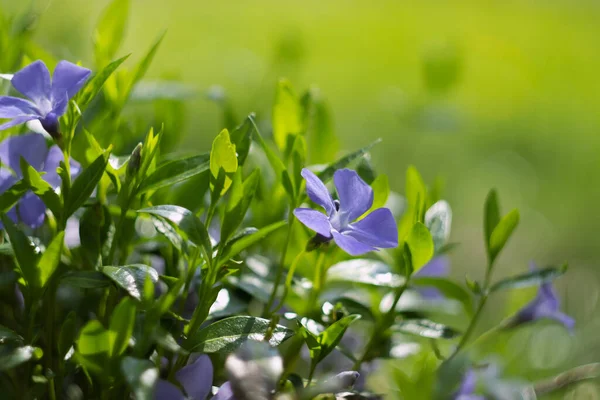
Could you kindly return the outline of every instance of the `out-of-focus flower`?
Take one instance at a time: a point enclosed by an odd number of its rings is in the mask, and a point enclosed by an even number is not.
[[[15,73],[11,80],[11,85],[30,100],[9,96],[0,96],[0,118],[12,119],[0,126],[1,130],[33,120],[39,120],[43,128],[51,135],[56,138],[59,134],[59,125],[58,118],[66,112],[69,100],[81,89],[91,74],[90,70],[76,65],[67,61],[60,61],[55,68],[52,80],[48,69],[42,61],[38,60]]]
[[[575,323],[574,319],[560,311],[560,301],[556,294],[551,282],[546,282],[541,285],[535,298],[518,312],[515,316],[508,321],[508,326],[513,326],[535,321],[541,319],[553,319],[565,326],[568,330],[572,331]],[[531,269],[535,271],[536,267],[532,264]]]
[[[61,179],[56,171],[60,163],[65,160],[63,154],[58,146],[53,146],[48,149],[43,135],[32,133],[24,135],[9,137],[0,144],[0,194],[7,190],[23,176],[20,166],[20,158],[24,158],[34,169],[46,173],[41,177],[55,189],[61,186]],[[44,223],[46,206],[34,193],[28,191],[20,200],[7,214],[15,222],[19,220],[33,228],[38,227]],[[71,159],[71,174],[74,178],[81,171],[80,164]]]
[[[458,391],[454,396],[454,400],[485,400],[485,397],[480,395],[475,394],[477,379],[476,373],[470,368],[465,374],[461,383],[460,387]]]
[[[205,400],[211,392],[212,388],[213,374],[213,367],[210,358],[206,355],[201,355],[195,361],[176,372],[175,377],[185,390],[185,394],[175,385],[167,381],[162,379],[158,381],[155,390],[155,400],[182,400],[186,399],[199,400]]]
[[[450,264],[448,257],[444,256],[438,256],[430,261],[413,275],[416,277],[444,277],[449,274]],[[419,287],[418,291],[424,298],[434,300],[443,298],[443,296],[438,289],[431,287]]]
[[[302,169],[302,175],[306,181],[307,194],[312,201],[324,208],[327,214],[308,208],[296,208],[293,213],[304,225],[316,232],[325,241],[334,240],[338,246],[351,255],[355,256],[382,248],[395,248],[398,244],[398,234],[395,220],[390,210],[386,208],[380,208],[373,211],[362,219],[355,221],[371,208],[374,198],[372,188],[363,181],[356,172],[348,169],[342,169],[335,172],[334,177],[334,183],[340,200],[333,200],[325,185],[317,176],[307,169]]]
[[[231,388],[231,384],[228,380],[227,382],[220,386],[216,394],[212,399],[213,400],[233,400],[235,399],[232,387]]]

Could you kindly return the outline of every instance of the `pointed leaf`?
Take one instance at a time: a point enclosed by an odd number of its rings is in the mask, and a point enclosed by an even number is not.
[[[371,148],[382,141],[378,139],[362,148],[345,156],[330,164],[322,171],[316,175],[324,182],[328,182],[333,176],[336,170],[341,169],[346,167],[354,161],[366,155]]]
[[[101,268],[101,272],[108,276],[112,281],[125,290],[135,299],[141,301],[144,288],[145,281],[148,277],[153,283],[156,283],[158,279],[158,273],[151,267],[140,264],[131,264],[133,265],[119,266],[104,266]]]
[[[329,162],[335,158],[339,147],[339,141],[335,135],[332,116],[330,109],[325,101],[318,88],[312,88],[301,98],[301,103],[303,110],[303,122],[306,139],[308,146],[311,164],[323,164]]]
[[[331,325],[324,331],[317,338],[321,346],[321,349],[318,360],[321,361],[338,345],[350,324],[359,319],[360,319],[360,315],[348,315]]]
[[[129,12],[129,0],[113,0],[104,10],[95,30],[94,36],[94,40],[96,56],[97,61],[104,61],[113,57],[123,41]]]
[[[106,152],[101,155],[81,173],[73,183],[68,197],[65,202],[64,213],[64,218],[65,220],[73,214],[78,209],[79,209],[92,194],[103,175],[107,165],[110,153]]]
[[[485,201],[484,214],[484,229],[486,246],[489,254],[490,250],[490,243],[492,234],[495,228],[498,224],[500,220],[500,209],[497,191],[493,189],[488,193]]]
[[[491,287],[490,292],[502,290],[528,287],[535,286],[539,286],[545,283],[550,282],[564,274],[567,270],[568,266],[565,264],[560,267],[551,267],[540,269],[534,271],[500,280]]]
[[[413,272],[417,272],[422,267],[431,259],[434,253],[434,244],[430,233],[426,226],[420,222],[417,222],[413,227],[408,236],[406,242],[410,250]]]
[[[129,56],[129,54],[110,63],[106,66],[98,73],[93,76],[75,98],[75,102],[83,112],[86,108],[101,90],[107,80],[111,77],[114,72]]]
[[[60,261],[64,241],[65,231],[60,231],[49,245],[41,256],[37,264],[38,275],[34,287],[40,288],[44,288],[58,266]]]
[[[489,247],[490,266],[493,263],[500,252],[503,248],[517,226],[519,222],[519,213],[517,209],[513,210],[503,217],[494,229],[490,238]]]
[[[29,186],[32,192],[42,199],[44,203],[52,212],[57,218],[60,218],[62,210],[62,203],[57,193],[53,189],[32,166],[28,164],[24,158],[21,158],[20,162],[24,180]]]
[[[109,328],[111,341],[109,353],[111,357],[116,357],[122,354],[126,349],[133,332],[135,319],[136,306],[133,300],[125,296],[113,311],[111,316]]]
[[[4,214],[1,215],[2,222],[10,240],[21,275],[27,286],[32,286],[34,289],[38,280],[37,272],[36,268],[39,256],[36,253],[36,247],[26,235],[16,227],[12,221]]]
[[[228,130],[224,128],[213,141],[210,156],[210,169],[214,178],[218,177],[221,167],[227,175],[235,173],[238,167],[238,163],[236,149],[235,145],[231,142]],[[220,194],[223,195],[228,189],[231,184],[231,178],[226,175],[224,186]]]
[[[272,117],[273,137],[276,144],[281,151],[285,150],[287,143],[287,136],[300,133],[302,129],[299,103],[289,81],[283,79],[278,82],[272,113]]]
[[[460,333],[447,326],[424,319],[419,319],[417,320],[404,320],[395,324],[392,329],[399,332],[411,334],[427,338],[438,339],[451,339],[461,334]]]
[[[440,200],[430,207],[425,214],[425,224],[431,234],[435,247],[435,251],[442,249],[449,239],[451,229],[452,215],[452,211],[449,204],[445,200]]]
[[[19,180],[7,190],[0,195],[0,212],[5,213],[14,207],[14,206],[22,196],[30,190],[30,186],[23,180]]]
[[[142,193],[149,190],[155,190],[166,186],[170,186],[188,179],[208,170],[210,156],[208,153],[194,156],[187,157],[171,161],[158,166],[151,174],[144,179],[138,193]]]
[[[238,162],[241,167],[244,163],[247,157],[249,152],[252,139],[252,135],[255,129],[251,119],[247,117],[242,124],[236,127],[231,133],[231,141],[235,146],[237,153]]]

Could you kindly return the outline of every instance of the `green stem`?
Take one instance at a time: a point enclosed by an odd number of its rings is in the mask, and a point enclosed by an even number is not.
[[[315,305],[317,305],[319,296],[320,296],[325,278],[326,269],[324,267],[325,256],[325,252],[321,251],[316,262],[313,280],[313,284],[308,303],[306,313],[311,313],[315,309]]]
[[[281,309],[285,303],[288,294],[291,289],[293,278],[297,265],[299,261],[306,252],[305,250],[302,250],[295,258],[292,263],[288,272],[286,279],[283,293],[280,302],[277,307],[273,310],[269,312],[269,316],[275,313]]]
[[[361,357],[353,364],[352,370],[359,371],[362,364],[371,351],[374,346],[379,342],[381,337],[392,324],[394,320],[396,307],[401,297],[409,285],[410,277],[408,277],[405,281],[398,289],[396,293],[391,307],[381,319],[375,325],[370,338]]]
[[[306,387],[310,386],[311,383],[313,378],[314,373],[316,369],[317,363],[315,362],[311,362],[311,366],[307,382]]]
[[[268,318],[273,314],[269,311],[273,305],[283,276],[283,272],[285,268],[285,262],[289,246],[291,242],[293,226],[295,218],[290,211],[288,218],[288,228],[286,237],[280,261],[278,266],[274,283],[273,288],[268,301],[264,309],[263,313],[263,317]]]

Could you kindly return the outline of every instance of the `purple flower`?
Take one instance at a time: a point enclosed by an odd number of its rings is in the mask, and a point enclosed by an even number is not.
[[[204,400],[211,394],[213,377],[213,367],[210,358],[206,355],[201,355],[195,361],[176,372],[175,377],[185,391],[185,395],[177,386],[165,380],[159,380],[155,388],[155,394],[154,398],[157,400],[182,400],[187,399],[200,400]]]
[[[514,317],[510,319],[509,326],[517,325],[542,319],[553,319],[564,325],[568,330],[572,331],[575,323],[574,319],[560,311],[560,303],[551,282],[546,282],[541,285],[535,298],[518,312]],[[530,269],[535,270],[535,266],[533,264]]]
[[[31,133],[25,135],[9,137],[0,144],[0,194],[7,190],[23,176],[20,166],[20,160],[22,156],[34,169],[46,173],[41,177],[55,189],[60,187],[61,180],[57,172],[57,168],[64,157],[58,146],[47,147],[45,138],[41,134]],[[39,227],[44,222],[46,206],[41,199],[31,192],[27,192],[7,214],[15,222],[19,220],[33,228]],[[71,159],[71,173],[74,178],[80,171],[80,164]]]
[[[323,182],[314,174],[306,168],[301,172],[306,181],[307,194],[312,201],[324,208],[326,214],[307,208],[296,208],[293,213],[304,225],[316,232],[326,241],[333,239],[339,247],[351,255],[356,256],[381,248],[395,248],[398,244],[398,236],[396,223],[390,210],[386,208],[380,208],[373,211],[361,220],[353,222],[369,210],[373,203],[373,189],[361,179],[356,172],[348,169],[337,170],[334,175],[334,183],[337,190],[339,200],[333,200]]]
[[[415,277],[443,277],[449,275],[450,263],[448,257],[444,256],[439,256],[432,259],[415,274]],[[418,290],[423,297],[427,299],[435,300],[443,298],[442,293],[438,289],[431,287],[420,287]]]
[[[458,391],[454,396],[454,400],[485,400],[485,397],[478,395],[474,394],[476,386],[477,380],[477,376],[473,369],[469,369],[465,374],[461,383],[460,387]]]
[[[212,399],[213,400],[235,400],[234,394],[231,385],[230,381],[227,381],[220,386],[216,394]]]
[[[44,63],[38,60],[15,73],[11,80],[12,86],[30,100],[8,96],[0,96],[0,118],[12,119],[0,126],[1,130],[36,119],[40,121],[44,129],[53,136],[59,135],[59,127],[58,118],[66,112],[69,101],[82,87],[91,74],[90,70],[65,61],[58,62],[51,80],[49,71]]]

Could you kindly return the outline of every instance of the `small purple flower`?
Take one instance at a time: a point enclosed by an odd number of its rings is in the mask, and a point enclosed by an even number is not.
[[[40,121],[43,128],[54,137],[59,135],[59,127],[58,118],[66,112],[69,100],[81,89],[91,74],[90,70],[65,61],[60,61],[55,68],[52,80],[49,71],[44,63],[38,60],[15,73],[11,80],[12,86],[30,100],[9,96],[0,96],[0,118],[12,119],[0,126],[1,130],[36,119]]]
[[[461,383],[460,387],[458,391],[454,396],[454,400],[485,400],[485,397],[480,395],[474,394],[476,388],[477,378],[476,374],[473,369],[469,369],[465,374]]]
[[[213,400],[235,400],[234,394],[231,385],[230,381],[227,381],[221,385],[218,390],[216,394],[212,399]]]
[[[301,172],[306,181],[307,194],[312,201],[324,208],[326,214],[307,208],[296,208],[293,213],[304,225],[316,232],[326,241],[333,239],[339,247],[351,255],[356,256],[382,248],[394,248],[398,246],[398,235],[396,223],[390,210],[386,208],[380,208],[373,211],[361,220],[353,222],[370,209],[373,203],[374,196],[372,188],[363,181],[356,172],[348,169],[337,170],[334,175],[334,183],[340,200],[333,200],[323,182],[314,174],[306,168]]]
[[[25,135],[9,137],[0,143],[0,194],[7,190],[23,176],[20,166],[20,158],[24,158],[34,169],[46,173],[41,177],[55,189],[61,186],[61,180],[57,172],[60,162],[64,160],[63,154],[59,147],[55,145],[48,149],[45,138],[41,134],[31,133]],[[14,222],[21,221],[32,228],[38,227],[44,223],[46,206],[41,199],[31,192],[27,192],[7,214]],[[71,159],[71,173],[74,178],[80,171],[80,164]]]
[[[568,330],[572,331],[575,323],[574,319],[560,311],[560,303],[551,282],[546,282],[541,285],[535,298],[528,304],[524,307],[509,321],[509,325],[517,325],[535,321],[541,319],[553,319],[564,325]],[[536,269],[533,264],[531,267],[532,271]]]
[[[415,274],[415,277],[443,277],[449,275],[450,265],[449,258],[446,256],[439,256],[432,259]],[[419,287],[418,291],[424,298],[434,300],[442,299],[443,297],[442,293],[437,289],[432,287]]]
[[[199,400],[204,400],[211,394],[213,377],[213,367],[210,358],[206,355],[201,355],[195,361],[176,372],[175,376],[177,380],[185,390],[185,394],[175,385],[165,380],[159,380],[156,385],[154,398],[157,400],[182,400],[186,399]]]

